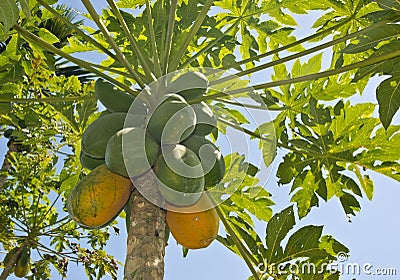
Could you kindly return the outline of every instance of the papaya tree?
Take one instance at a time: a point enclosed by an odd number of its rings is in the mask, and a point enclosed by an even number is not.
[[[292,265],[312,264],[319,273],[318,279],[339,279],[340,274],[325,266],[336,260],[339,252],[348,254],[348,249],[331,235],[323,235],[321,226],[308,225],[295,230],[296,218],[305,219],[312,209],[331,199],[338,199],[346,216],[352,216],[361,210],[360,199],[363,195],[372,200],[374,184],[369,175],[373,171],[399,181],[399,126],[391,123],[400,105],[399,81],[400,57],[400,2],[395,0],[249,1],[176,0],[162,1],[107,0],[107,6],[99,8],[95,1],[80,0],[85,10],[78,14],[63,6],[56,6],[58,0],[3,0],[0,4],[0,94],[1,131],[9,143],[0,180],[1,219],[0,242],[7,253],[3,261],[0,279],[6,279],[10,274],[31,279],[47,279],[52,266],[66,278],[69,262],[82,263],[89,278],[117,275],[118,262],[103,249],[112,232],[120,232],[115,217],[125,218],[128,235],[124,275],[125,279],[163,279],[165,247],[170,233],[187,254],[188,250],[203,248],[216,240],[243,259],[249,269],[249,279],[314,279],[315,275],[293,271]],[[291,204],[279,213],[272,213],[272,191],[261,179],[274,165],[278,167],[271,178],[281,185],[290,186]],[[360,102],[353,105],[348,99],[361,93],[374,75],[386,75],[375,91],[378,104]],[[297,39],[295,16],[312,12],[320,14],[313,24],[314,33]],[[242,145],[234,141],[230,150],[222,143],[234,132],[243,137],[250,150],[247,156],[239,152]],[[265,237],[255,230],[255,218],[267,224]],[[263,161],[256,164],[247,157],[257,149]],[[90,61],[86,56],[94,51],[100,61]],[[224,229],[223,234],[217,235],[220,223]]]

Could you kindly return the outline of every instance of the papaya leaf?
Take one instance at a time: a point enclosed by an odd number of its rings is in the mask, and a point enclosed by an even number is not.
[[[351,44],[346,47],[341,51],[344,53],[353,54],[370,50],[376,47],[379,43],[383,41],[387,41],[395,38],[399,36],[400,32],[400,27],[396,24],[387,24],[377,29],[373,29],[370,31],[362,35],[358,40],[357,44]]]
[[[379,114],[380,120],[385,128],[386,129],[388,128],[394,116],[399,109],[400,105],[400,76],[396,77],[389,78],[380,83],[376,91],[376,94],[379,105]]]
[[[13,25],[17,22],[19,14],[19,10],[15,0],[4,0],[0,2],[0,20],[3,24],[4,33],[7,33]]]
[[[286,237],[289,231],[294,227],[295,223],[294,210],[292,205],[288,207],[279,213],[274,215],[268,223],[266,230],[266,247],[267,249],[265,253],[266,259],[268,263],[275,263],[283,257],[284,253],[281,244],[282,240]]]
[[[269,167],[275,158],[277,154],[276,146],[275,127],[273,122],[268,122],[263,124],[262,124],[257,128],[258,134],[262,136],[264,139],[259,141],[259,147],[262,151],[264,162],[266,167]]]
[[[379,5],[380,6],[385,9],[391,9],[395,10],[400,11],[400,2],[397,0],[376,0],[376,1]]]
[[[291,201],[297,203],[299,215],[301,218],[308,214],[311,208],[317,206],[320,198],[327,200],[335,196],[339,198],[346,214],[353,215],[361,209],[358,200],[365,193],[370,200],[373,195],[373,184],[369,177],[363,176],[360,170],[366,168],[376,171],[400,181],[400,166],[398,162],[400,154],[397,148],[400,140],[398,132],[398,126],[391,126],[386,130],[381,127],[378,119],[372,117],[375,105],[366,103],[352,106],[348,103],[337,103],[342,106],[328,107],[321,106],[310,99],[309,106],[305,107],[300,120],[296,120],[296,125],[294,139],[289,140],[290,145],[297,148],[284,156],[283,161],[278,167],[277,174],[279,184],[292,184],[291,192],[292,196]]]
[[[313,279],[317,276],[321,279],[337,279],[337,274],[328,269],[328,264],[335,260],[339,254],[348,253],[349,251],[346,247],[329,235],[322,235],[323,226],[308,225],[297,229],[293,234],[289,235],[295,224],[293,205],[276,214],[268,221],[266,241],[267,247],[265,254],[267,265],[263,272],[269,275],[289,275],[293,273],[297,275],[301,275],[301,279]],[[289,238],[285,245],[282,244],[285,238]]]

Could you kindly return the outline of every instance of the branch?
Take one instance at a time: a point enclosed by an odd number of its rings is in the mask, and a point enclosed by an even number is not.
[[[205,96],[197,99],[191,100],[192,103],[197,103],[202,101],[213,100],[216,98],[231,96],[242,94],[248,92],[254,92],[254,90],[268,89],[269,88],[275,87],[308,81],[312,81],[318,79],[335,75],[352,70],[372,65],[388,60],[395,58],[400,56],[400,50],[396,50],[396,51],[372,58],[366,59],[366,60],[351,64],[342,67],[313,74],[306,75],[284,80],[275,81],[266,83],[259,84],[251,86],[226,92],[222,92]]]
[[[146,9],[148,20],[148,25],[150,36],[152,46],[153,56],[154,71],[158,77],[162,77],[162,70],[159,57],[158,52],[157,46],[155,38],[155,33],[153,23],[153,17],[152,15],[150,1],[146,0]]]
[[[19,33],[29,42],[33,44],[37,45],[47,51],[54,53],[79,66],[92,72],[110,82],[123,89],[127,92],[135,96],[138,95],[138,92],[130,88],[130,87],[107,75],[95,68],[85,61],[74,57],[64,52],[43,40],[34,34],[30,32],[17,24],[12,27]]]
[[[115,41],[111,36],[111,35],[104,24],[100,19],[100,17],[91,3],[90,0],[81,0],[81,1],[84,5],[94,21],[110,44],[113,50],[115,51],[119,61],[125,66],[128,71],[132,76],[133,79],[138,83],[141,88],[144,88],[144,83],[138,73],[134,70],[132,66],[126,58]]]
[[[113,0],[107,0],[107,1],[114,13],[122,27],[129,41],[134,53],[135,53],[141,63],[141,65],[146,75],[154,81],[156,80],[156,79],[151,70],[146,60],[145,55],[142,51],[138,46],[135,39],[131,33],[128,27],[126,22],[123,17],[120,11]]]
[[[171,70],[174,71],[177,67],[179,63],[184,55],[192,39],[193,39],[204,20],[207,14],[213,3],[213,0],[207,0],[191,28],[188,35],[187,35],[185,39],[182,43],[176,54],[177,55],[174,55],[175,59],[172,61],[171,66]]]
[[[6,280],[11,273],[13,268],[18,260],[22,252],[23,246],[19,246],[15,251],[10,257],[7,262],[8,263],[4,263],[4,268],[0,276],[0,280]]]
[[[380,27],[387,24],[389,21],[383,21],[368,27],[364,29],[342,37],[306,50],[274,61],[257,66],[252,68],[223,78],[210,83],[210,86],[221,83],[226,82],[230,80],[260,71],[267,69],[274,66],[305,56],[338,44],[339,43],[343,42]]]
[[[169,60],[170,56],[170,49],[171,51],[173,33],[177,7],[177,0],[171,0],[171,4],[170,9],[168,23],[166,38],[165,47],[166,49],[164,53],[163,60],[163,72],[164,74],[168,73]]]
[[[59,19],[69,27],[77,32],[77,34],[91,43],[109,56],[115,60],[117,60],[115,54],[111,53],[109,50],[99,43],[93,38],[84,33],[80,28],[73,24],[60,14],[43,0],[37,0],[38,3],[43,6],[49,11],[57,18]]]
[[[207,193],[208,198],[210,199],[215,206],[215,209],[225,228],[230,236],[231,236],[232,240],[238,249],[242,257],[246,263],[253,276],[255,280],[260,280],[260,279],[252,263],[252,262],[257,264],[257,261],[253,256],[246,248],[242,243],[239,238],[238,238],[236,233],[225,216],[219,205],[217,205],[210,193]]]
[[[289,49],[293,47],[297,46],[305,42],[310,41],[323,35],[328,34],[340,27],[349,22],[353,19],[353,15],[340,23],[329,28],[325,30],[318,32],[289,44],[265,53],[250,57],[250,58],[239,61],[238,62],[229,64],[221,68],[225,70],[251,62],[257,61],[261,59]]]

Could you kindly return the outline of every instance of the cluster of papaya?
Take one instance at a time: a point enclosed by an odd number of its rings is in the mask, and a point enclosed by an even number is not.
[[[165,201],[167,212],[167,222],[172,234],[179,243],[190,249],[206,247],[216,238],[219,222],[218,216],[207,197],[202,194],[204,190],[217,184],[225,175],[225,163],[222,155],[216,146],[205,137],[216,131],[217,121],[211,110],[205,102],[194,103],[208,91],[208,80],[203,74],[196,72],[189,72],[180,76],[165,87],[159,103],[155,106],[149,106],[132,96],[116,89],[110,84],[99,79],[95,85],[95,93],[99,100],[106,108],[99,118],[89,125],[82,136],[80,160],[82,165],[92,171],[80,181],[72,191],[67,202],[67,208],[73,218],[84,227],[97,228],[109,224],[119,213],[127,202],[132,188],[131,179],[142,175],[151,169],[157,178],[157,186]]]
[[[27,247],[23,246],[21,251],[19,247],[15,247],[8,252],[3,262],[5,265],[9,262],[13,255],[19,253],[19,254],[13,268],[14,274],[17,277],[22,278],[26,276],[29,273],[30,269],[30,249]]]

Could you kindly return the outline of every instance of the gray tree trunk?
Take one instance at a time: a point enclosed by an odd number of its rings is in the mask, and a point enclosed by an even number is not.
[[[164,275],[164,259],[166,242],[165,238],[166,234],[166,214],[165,210],[154,204],[141,195],[139,191],[135,188],[128,203],[130,203],[130,222],[128,226],[127,252],[125,264],[124,278],[127,280],[162,280]],[[134,185],[138,188],[152,190],[151,197],[158,199],[161,197],[156,187],[156,183],[152,175],[152,170],[134,180]]]

